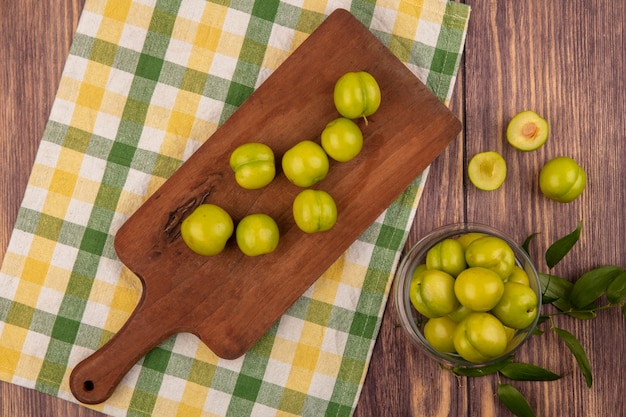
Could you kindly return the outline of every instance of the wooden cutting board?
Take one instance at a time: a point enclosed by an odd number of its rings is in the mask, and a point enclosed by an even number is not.
[[[435,158],[460,131],[460,122],[372,33],[344,9],[331,14],[197,151],[132,216],[119,230],[114,241],[119,259],[142,281],[143,293],[137,307],[123,328],[102,348],[76,366],[71,376],[70,387],[76,398],[83,403],[101,403],[110,396],[121,379],[136,362],[158,344],[175,333],[188,332],[195,334],[218,356],[231,360],[244,354]],[[299,230],[292,219],[291,208],[294,197],[303,189],[289,183],[278,167],[277,178],[262,190],[244,190],[237,185],[229,165],[230,154],[238,145],[248,142],[263,142],[272,147],[279,162],[285,151],[298,142],[307,139],[319,142],[319,135],[327,123],[339,116],[333,104],[333,84],[345,72],[367,70],[378,80],[383,100],[378,112],[368,118],[368,123],[358,120],[364,135],[364,147],[356,159],[343,163],[331,162],[329,175],[314,187],[329,192],[335,199],[338,210],[337,223],[331,231],[308,235]],[[202,202],[217,204],[229,212],[235,223],[249,213],[267,213],[277,221],[281,235],[276,252],[258,257],[243,256],[232,238],[222,253],[213,257],[203,257],[190,251],[179,236],[180,221]]]

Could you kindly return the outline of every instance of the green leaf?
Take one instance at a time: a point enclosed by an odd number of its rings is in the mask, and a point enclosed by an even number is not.
[[[548,274],[538,273],[542,290],[542,300],[543,304],[552,304],[561,311],[566,313],[571,316],[583,320],[587,320],[595,318],[596,314],[595,310],[596,306],[593,302],[581,309],[574,309],[570,302],[570,294],[574,285],[572,282],[556,276]]]
[[[533,233],[526,238],[522,245],[522,249],[528,254],[529,254],[529,247],[531,242],[534,238],[534,237],[538,235],[538,233],[536,232],[534,233]]]
[[[542,295],[542,304],[551,304],[555,302],[559,298],[544,296],[546,295]]]
[[[516,362],[514,362],[507,365],[500,370],[500,372],[509,379],[521,381],[553,381],[561,378],[562,376],[546,369],[535,365]]]
[[[490,365],[478,368],[453,368],[452,371],[456,374],[461,376],[474,377],[479,377],[488,375],[493,374],[499,371],[511,362],[512,357],[508,357],[500,361]]]
[[[534,328],[532,333],[534,336],[538,336],[544,334],[544,331],[538,327],[540,326],[540,325],[549,320],[550,316],[546,315],[540,315],[540,316],[537,322],[537,326]]]
[[[621,268],[614,266],[602,266],[586,272],[575,282],[570,294],[570,303],[576,308],[583,308],[601,297],[607,289],[608,285],[622,272]]]
[[[567,331],[556,327],[552,328],[573,354],[582,373],[585,378],[586,384],[590,388],[592,385],[592,374],[590,364],[588,358],[584,349],[576,337]]]
[[[532,332],[532,335],[535,336],[540,336],[545,333],[544,332],[544,331],[536,327],[535,327]]]
[[[572,309],[569,300],[570,293],[573,286],[572,282],[556,276],[548,274],[538,273],[542,289],[542,299],[544,298],[550,300],[553,305],[562,311],[567,311]]]
[[[546,263],[549,269],[551,269],[561,261],[569,252],[579,239],[583,223],[581,219],[577,228],[572,232],[553,243],[546,251],[545,256]]]
[[[596,307],[595,303],[579,310],[575,310],[569,311],[568,310],[567,315],[582,320],[589,320],[593,319],[597,316]]]
[[[614,279],[608,286],[606,292],[608,301],[612,304],[618,304],[626,300],[626,271],[622,271],[619,275],[617,275]]]
[[[498,386],[497,393],[500,400],[512,413],[519,417],[536,417],[530,406],[524,397],[516,388],[509,384],[504,384],[500,383]]]

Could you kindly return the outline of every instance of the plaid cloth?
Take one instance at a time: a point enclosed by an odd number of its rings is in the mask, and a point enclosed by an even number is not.
[[[232,0],[87,0],[80,21],[0,273],[0,379],[76,402],[67,386],[71,369],[110,339],[129,317],[140,297],[140,282],[117,260],[112,243],[117,229],[282,62],[336,7],[348,8],[446,104],[450,100],[465,38],[470,9],[466,5],[438,0],[316,0],[254,1]],[[300,298],[247,354],[236,360],[221,360],[191,334],[178,334],[159,345],[133,367],[107,402],[91,407],[113,416],[286,416],[351,415],[357,403],[381,321],[395,268],[420,198],[425,171],[313,286]]]

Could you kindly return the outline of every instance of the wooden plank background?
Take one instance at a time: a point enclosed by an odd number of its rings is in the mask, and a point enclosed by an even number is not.
[[[539,232],[532,247],[533,258],[544,272],[543,254],[548,244],[574,229],[580,220],[585,221],[579,243],[554,273],[571,279],[596,266],[610,264],[626,267],[624,257],[626,178],[622,161],[626,159],[626,84],[624,75],[626,64],[626,3],[622,0],[519,1],[467,0],[472,10],[465,51],[451,109],[464,123],[463,133],[434,161],[410,236],[409,245],[435,227],[454,222],[480,222],[499,228],[521,242],[531,233]],[[84,0],[60,0],[53,2],[0,0],[0,28],[2,35],[0,54],[0,180],[0,258],[3,257],[82,7]],[[410,344],[397,324],[393,303],[389,302],[355,416],[499,416],[511,414],[495,399],[497,377],[458,378],[445,371]],[[526,395],[538,415],[593,416],[626,416],[626,404],[623,397],[623,372],[626,349],[626,319],[615,309],[602,312],[590,323],[559,316],[554,322],[579,337],[590,358],[594,379],[593,387],[588,389],[570,354],[551,332],[530,341],[517,357],[568,375],[558,382],[514,383]],[[541,195],[537,183],[539,169],[546,160],[563,153],[576,159],[588,172],[588,185],[581,198],[570,204],[554,203]],[[96,417],[103,415],[71,403],[6,383],[0,383],[0,411],[3,416],[51,416]],[[523,109],[533,109],[548,119],[552,131],[545,147],[533,153],[520,153],[506,144],[503,133],[510,117]],[[493,192],[481,192],[469,184],[466,174],[467,161],[474,153],[492,149],[502,153],[508,164],[508,177],[502,188]]]

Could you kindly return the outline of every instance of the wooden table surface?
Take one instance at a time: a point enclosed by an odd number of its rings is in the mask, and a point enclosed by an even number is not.
[[[468,0],[472,11],[463,59],[454,93],[452,110],[465,124],[460,136],[434,161],[408,242],[409,246],[432,228],[453,222],[481,222],[496,227],[521,242],[532,232],[538,232],[530,254],[544,273],[543,253],[548,244],[574,229],[580,220],[584,221],[580,242],[553,273],[571,279],[596,266],[610,264],[626,267],[624,256],[626,181],[622,161],[626,160],[626,81],[626,3],[622,0],[518,1]],[[0,209],[0,259],[4,255],[40,139],[45,126],[84,0],[60,0],[53,2],[0,0],[2,43],[0,50],[0,188],[3,193]],[[410,344],[396,320],[393,302],[389,301],[355,416],[497,416],[510,415],[495,397],[497,377],[458,378],[445,371]],[[597,318],[589,323],[558,316],[556,323],[578,337],[589,355],[594,377],[593,386],[588,389],[571,355],[551,332],[534,338],[519,352],[518,359],[531,362],[568,375],[559,381],[515,383],[539,415],[586,416],[626,416],[623,375],[626,352],[626,319],[614,309],[600,312]],[[538,171],[544,162],[557,155],[570,155],[588,171],[588,185],[581,198],[570,204],[555,203],[542,196],[538,188]],[[0,409],[3,416],[69,416],[94,417],[102,415],[83,407],[7,383],[0,383]],[[546,145],[534,153],[515,152],[505,141],[504,132],[509,118],[522,109],[533,109],[548,119],[552,133]],[[474,153],[487,150],[500,151],[509,165],[506,183],[495,192],[478,191],[469,183],[466,173],[467,162]]]

